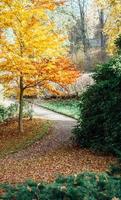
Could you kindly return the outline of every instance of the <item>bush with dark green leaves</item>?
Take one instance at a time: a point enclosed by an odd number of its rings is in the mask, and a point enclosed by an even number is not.
[[[106,173],[102,174],[88,173],[84,173],[82,174],[73,176],[65,177],[61,177],[57,179],[54,183],[49,184],[41,183],[39,184],[32,181],[29,181],[25,183],[12,186],[13,185],[9,185],[3,184],[5,185],[0,184],[1,194],[0,199],[9,200],[62,200],[120,200],[121,198],[121,178],[119,177],[110,176]]]
[[[121,154],[121,54],[115,58],[111,59],[108,63],[98,66],[94,75],[95,84],[89,87],[86,92],[82,95],[81,99],[80,110],[80,118],[77,126],[74,130],[75,137],[77,142],[82,146],[91,148],[97,151],[97,150],[110,153],[117,155]]]

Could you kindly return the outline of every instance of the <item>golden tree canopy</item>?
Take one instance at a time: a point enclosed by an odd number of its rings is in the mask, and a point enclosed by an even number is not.
[[[1,30],[0,45],[0,69],[1,73],[0,76],[0,80],[6,87],[10,93],[15,93],[19,94],[20,88],[20,77],[22,77],[22,86],[26,94],[37,93],[40,89],[45,88],[53,92],[57,92],[52,83],[53,81],[59,84],[63,87],[67,84],[69,84],[75,81],[79,74],[74,67],[67,56],[67,50],[65,46],[65,38],[57,28],[53,21],[49,19],[48,10],[54,10],[58,5],[63,3],[63,1],[47,0],[36,0],[32,1],[24,0],[2,0],[0,3],[0,26]]]

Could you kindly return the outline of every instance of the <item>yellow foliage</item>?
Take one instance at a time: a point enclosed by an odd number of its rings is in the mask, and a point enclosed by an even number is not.
[[[64,46],[65,39],[63,35],[58,31],[56,25],[49,18],[47,13],[47,9],[53,10],[59,5],[58,1],[52,0],[40,0],[36,1],[22,0],[1,0],[0,5],[1,8],[0,13],[0,25],[2,32],[0,39],[0,46],[1,50],[0,61],[0,80],[6,87],[8,92],[10,89],[12,93],[16,91],[16,95],[18,95],[18,91],[25,90],[25,94],[34,94],[39,92],[39,89],[46,88],[50,90],[55,91],[51,86],[49,87],[50,82],[54,82],[58,83],[63,86],[71,83],[75,81],[79,74],[74,68],[68,58],[64,58],[67,56],[67,50]],[[6,36],[10,34],[13,36],[8,37]],[[19,82],[21,77],[22,84]]]
[[[114,42],[117,37],[121,34],[121,0],[96,0],[99,6],[104,9],[107,9],[108,13],[107,20],[105,26],[104,31],[108,37],[108,51],[111,55],[112,54],[115,52],[116,48]]]

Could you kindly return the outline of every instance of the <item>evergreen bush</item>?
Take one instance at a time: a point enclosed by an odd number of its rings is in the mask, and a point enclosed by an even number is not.
[[[74,130],[76,140],[81,146],[86,147],[92,148],[96,150],[112,153],[118,155],[121,150],[121,55],[119,55],[115,58],[111,59],[108,63],[104,64],[98,66],[94,75],[95,84],[89,87],[86,92],[85,91],[81,98],[80,109],[80,118],[77,126]]]
[[[107,174],[84,173],[82,174],[73,176],[65,177],[61,177],[57,179],[54,183],[49,184],[41,183],[39,184],[32,181],[29,181],[25,183],[12,186],[13,185],[7,185],[5,184],[0,186],[1,192],[1,194],[0,199],[9,200],[62,200],[120,200],[121,198],[121,179],[120,177],[116,177],[110,176]]]

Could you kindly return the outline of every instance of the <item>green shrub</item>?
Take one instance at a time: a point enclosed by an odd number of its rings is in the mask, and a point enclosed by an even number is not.
[[[24,101],[23,104],[23,116],[26,117],[30,117],[28,118],[32,119],[33,115],[32,103],[30,103],[26,101]]]
[[[82,95],[81,99],[80,110],[81,115],[77,126],[74,130],[74,135],[75,133],[76,140],[81,146],[86,147],[92,148],[96,150],[112,153],[118,155],[118,152],[121,152],[121,56],[119,56],[109,61],[111,62],[98,66],[98,67],[94,75],[95,84],[89,87],[86,92]]]
[[[17,114],[18,109],[18,105],[15,103],[13,104],[12,104],[7,108],[8,118],[12,118],[16,116]]]
[[[8,119],[16,116],[17,110],[17,104],[12,104],[8,107],[7,108],[1,105],[0,106],[0,122],[2,122]]]
[[[2,122],[6,119],[7,119],[8,114],[7,116],[7,110],[4,106],[0,105],[0,122]]]
[[[4,190],[4,194],[1,194],[1,195],[0,199],[13,200],[13,199],[20,200],[104,200],[121,199],[121,179],[120,177],[116,177],[110,176],[107,174],[84,173],[77,176],[61,177],[57,179],[54,183],[48,184],[42,183],[38,184],[32,181],[29,181],[23,184],[14,185],[14,186],[5,184],[0,186],[0,188]]]
[[[14,103],[12,104],[8,107],[3,107],[5,106],[0,105],[0,122],[2,122],[8,119],[13,118],[17,116],[18,116],[18,110],[19,106],[18,103]],[[28,117],[32,118],[33,112],[29,103],[24,101],[23,109],[23,113],[24,117]]]

